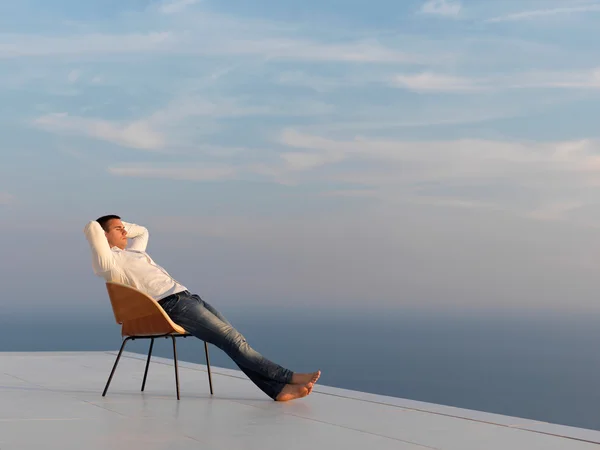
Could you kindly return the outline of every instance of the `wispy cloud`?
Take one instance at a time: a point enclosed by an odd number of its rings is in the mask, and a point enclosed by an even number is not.
[[[332,190],[321,192],[320,195],[328,197],[340,197],[363,198],[372,198],[380,196],[380,193],[375,189],[344,189],[342,190]]]
[[[304,185],[332,183],[334,187],[322,194],[331,196],[364,197],[392,200],[401,198],[406,202],[466,208],[478,208],[520,211],[522,215],[541,220],[553,220],[575,209],[587,199],[577,196],[589,190],[600,171],[600,142],[591,140],[540,143],[468,139],[432,141],[387,140],[368,138],[339,140],[286,129],[277,139],[278,144],[295,149],[289,152],[271,153],[248,163],[242,164],[233,157],[241,151],[245,154],[253,152],[238,148],[222,155],[223,163],[217,164],[200,160],[194,163],[165,165],[137,164],[114,166],[109,169],[110,174],[121,176],[196,181],[237,180],[259,180],[291,185]],[[557,191],[565,201],[559,203],[554,199]],[[346,190],[335,187],[337,183],[347,184]]]
[[[585,206],[583,201],[572,200],[565,202],[555,202],[538,207],[527,213],[528,216],[535,219],[551,221],[560,220],[564,220],[567,213],[576,210]]]
[[[317,178],[322,181],[348,183],[351,191],[358,186],[376,190],[380,195],[392,198],[400,196],[430,201],[434,198],[447,206],[476,207],[507,209],[521,209],[523,215],[532,218],[549,220],[575,209],[583,200],[578,196],[587,191],[600,171],[600,158],[595,153],[600,150],[600,142],[591,140],[541,143],[468,139],[449,141],[414,141],[359,138],[351,140],[338,140],[286,130],[279,140],[287,146],[304,150],[306,159],[301,158],[302,151],[293,153],[299,164],[279,166],[286,174],[279,173],[279,177],[292,176],[299,180],[298,176],[306,173],[306,180],[315,180],[310,171],[324,165],[336,165],[335,170],[320,172]],[[565,199],[559,206],[554,199],[555,190]],[[440,187],[441,191],[422,190],[429,184]],[[461,195],[455,195],[454,185],[473,186],[461,188]],[[502,197],[496,193],[499,189],[506,192]],[[527,198],[520,189],[531,192]]]
[[[126,166],[117,166],[109,168],[109,172],[114,175],[121,176],[143,178],[151,178],[181,180],[194,181],[212,181],[230,179],[235,178],[238,172],[236,168],[231,166],[216,166],[208,167],[204,165],[197,167],[184,166],[172,167],[156,167],[145,165],[130,165]]]
[[[101,75],[95,75],[90,81],[91,84],[94,85],[100,85],[104,83],[104,77]]]
[[[470,139],[465,139],[454,141],[414,141],[360,137],[350,140],[337,140],[315,135],[310,135],[289,128],[281,134],[280,142],[290,147],[321,152],[322,163],[336,162],[351,158],[364,160],[379,161],[386,164],[414,163],[429,164],[431,168],[436,167],[446,167],[448,176],[463,166],[468,173],[475,164],[481,164],[481,168],[495,170],[496,164],[501,161],[525,163],[539,161],[540,148],[519,143],[505,143],[493,141]],[[484,176],[484,173],[472,172],[473,176]],[[495,164],[486,164],[493,159]],[[307,165],[308,169],[315,165]]]
[[[275,60],[328,62],[361,63],[420,63],[436,61],[433,56],[412,54],[398,49],[387,47],[374,40],[348,40],[342,43],[336,44],[301,38],[292,38],[285,35],[271,36],[257,30],[246,37],[234,29],[229,34],[224,30],[210,30],[174,31],[163,31],[144,34],[87,34],[58,37],[29,35],[0,34],[0,58],[64,56],[84,56],[92,54],[117,55],[136,53],[162,55],[166,54],[218,56],[236,56],[259,57],[264,61]]]
[[[516,76],[512,80],[506,77],[505,82],[509,87],[524,88],[553,88],[576,89],[596,89],[600,88],[600,68],[598,67],[588,70],[553,72],[531,72]]]
[[[191,6],[200,2],[200,0],[168,0],[164,2],[159,6],[159,11],[164,14],[171,14],[178,13],[183,11],[190,6]]]
[[[462,9],[461,3],[457,1],[447,0],[427,0],[422,6],[420,10],[421,13],[428,14],[444,16],[449,17],[457,17],[460,13]]]
[[[496,17],[487,20],[487,22],[499,22],[522,21],[561,15],[576,14],[590,12],[600,12],[600,4],[596,3],[592,4],[582,5],[555,8],[524,11]]]
[[[262,158],[259,163],[240,164],[235,158],[220,164],[198,161],[192,163],[164,165],[142,164],[117,165],[109,168],[110,173],[117,176],[166,179],[203,182],[231,180],[256,180],[296,186],[331,186],[317,195],[330,197],[368,198],[375,202],[390,204],[396,203],[499,211],[535,220],[564,220],[590,201],[590,186],[594,185],[600,172],[600,142],[592,140],[562,141],[545,143],[467,139],[431,141],[384,140],[363,137],[350,140],[342,140],[306,134],[288,128],[279,136],[278,143],[296,150]]]
[[[386,75],[374,70],[368,72],[348,73],[349,71],[342,75],[332,76],[317,75],[300,71],[284,71],[273,76],[273,80],[280,85],[308,88],[320,93],[324,93],[333,92],[337,90],[362,88],[370,86],[376,87],[387,84]]]
[[[148,150],[156,150],[162,148],[165,142],[165,138],[161,133],[154,130],[149,122],[143,120],[124,123],[99,119],[93,119],[74,116],[64,113],[55,113],[42,116],[33,121],[33,125],[44,130],[61,134],[85,136],[114,143],[125,147]]]
[[[587,70],[554,72],[550,71],[527,72],[504,75],[497,75],[478,78],[465,77],[427,72],[407,75],[403,74],[391,78],[391,85],[417,92],[432,92],[465,93],[486,90],[555,88],[560,89],[600,89],[600,67]]]
[[[394,78],[392,83],[400,87],[419,92],[462,92],[480,90],[486,88],[485,83],[479,80],[462,77],[453,76],[430,73],[422,73],[413,75],[399,75]]]
[[[308,41],[279,40],[275,41],[268,41],[256,42],[253,47],[249,42],[244,51],[264,53],[268,58],[273,58],[285,60],[314,61],[334,61],[352,63],[413,63],[424,62],[426,58],[386,47],[374,41],[361,41],[342,44],[326,44]]]
[[[81,71],[77,69],[75,69],[70,72],[69,73],[67,78],[69,82],[70,83],[74,83],[79,79],[81,75]]]
[[[53,113],[44,115],[33,120],[32,125],[43,130],[53,133],[88,137],[113,143],[124,147],[145,150],[161,150],[168,144],[172,144],[178,140],[178,127],[190,117],[233,117],[253,114],[264,113],[266,109],[257,107],[245,107],[232,100],[222,99],[217,102],[192,97],[176,99],[151,114],[137,119],[126,121],[107,120],[98,118],[92,118],[70,115],[66,113]],[[214,126],[204,122],[203,131],[213,131]],[[169,133],[174,128],[174,133]]]
[[[344,158],[344,153],[341,151],[337,151],[328,151],[317,153],[287,152],[280,155],[281,158],[285,164],[285,169],[293,171],[296,171],[312,169],[317,167],[342,161]]]
[[[61,37],[34,35],[0,34],[0,58],[26,57],[68,55],[113,54],[122,54],[167,51],[173,47],[172,35],[168,32],[156,32],[144,34],[86,34]]]
[[[290,147],[315,150],[325,153],[336,153],[341,157],[357,157],[388,162],[404,162],[408,161],[437,164],[452,169],[448,164],[453,166],[465,164],[469,170],[476,164],[485,165],[494,170],[500,162],[524,164],[561,163],[565,169],[575,163],[578,170],[600,170],[599,157],[594,154],[600,147],[600,141],[588,140],[543,143],[511,141],[500,141],[477,139],[469,139],[430,141],[415,141],[358,137],[351,140],[338,140],[299,132],[290,128],[282,132],[279,141]],[[479,173],[472,173],[476,176],[484,175]]]
[[[72,115],[64,112],[45,114],[31,121],[32,126],[53,133],[77,136],[86,136],[130,148],[148,150],[159,150],[168,146],[183,147],[193,146],[188,136],[186,141],[185,129],[192,129],[197,134],[211,134],[219,127],[214,123],[218,119],[256,116],[287,117],[312,117],[332,113],[333,106],[312,100],[297,99],[290,100],[284,104],[265,100],[250,102],[233,98],[221,97],[212,100],[205,96],[190,96],[176,98],[154,112],[132,120],[110,120]]]

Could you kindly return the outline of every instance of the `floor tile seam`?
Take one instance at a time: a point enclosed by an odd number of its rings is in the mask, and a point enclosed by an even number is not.
[[[402,409],[406,411],[410,411],[436,415],[460,420],[464,420],[476,423],[498,427],[546,435],[560,438],[594,444],[600,444],[600,440],[593,440],[564,435],[562,434],[530,429],[517,424],[511,425],[488,421],[481,419],[472,418],[446,413],[396,405],[391,405],[387,403],[363,399],[357,399],[352,397],[335,394],[321,392],[321,394],[352,400],[356,400],[385,406],[389,406]]]
[[[82,403],[94,406],[116,414],[123,417],[127,417],[117,411],[112,410],[86,400],[79,398],[71,392],[65,391],[57,391],[42,385],[24,379],[8,373],[4,373],[4,374],[20,380],[33,386],[40,389],[41,391],[52,392],[59,395],[82,402]]]
[[[305,420],[309,421],[328,425],[360,433],[400,442],[409,444],[432,450],[441,450],[441,449],[434,447],[429,446],[412,441],[376,433],[372,432],[329,422],[322,420],[312,418],[303,416],[292,412],[283,411],[284,414]],[[261,406],[253,405],[230,399],[231,402],[264,410],[265,408]]]

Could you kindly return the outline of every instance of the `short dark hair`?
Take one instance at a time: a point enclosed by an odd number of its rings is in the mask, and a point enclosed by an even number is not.
[[[117,219],[121,219],[119,216],[115,215],[107,215],[100,217],[96,220],[101,226],[105,232],[108,232],[108,223],[110,220]]]

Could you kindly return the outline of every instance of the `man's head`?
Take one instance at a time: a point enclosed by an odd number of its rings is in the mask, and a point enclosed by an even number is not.
[[[127,246],[127,236],[125,228],[119,216],[113,215],[108,215],[98,218],[96,221],[100,224],[104,231],[110,247],[117,247],[123,249]]]

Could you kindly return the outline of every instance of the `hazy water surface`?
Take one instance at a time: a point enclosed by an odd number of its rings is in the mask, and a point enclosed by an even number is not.
[[[322,384],[563,424],[600,430],[600,393],[598,387],[600,376],[600,317],[530,317],[441,315],[409,312],[371,312],[364,316],[355,312],[271,311],[260,309],[252,311],[223,311],[254,348],[275,361],[293,370],[306,371],[319,368],[323,371]],[[110,310],[92,317],[34,316],[27,318],[25,314],[4,314],[0,320],[0,351],[107,350],[119,349],[120,341],[119,331]],[[195,339],[178,340],[179,359],[204,363],[203,349]],[[211,346],[211,361],[214,365],[232,368],[237,367],[219,350]],[[160,339],[155,346],[155,355],[171,357],[170,341]],[[128,343],[127,350],[146,353],[148,341]]]

